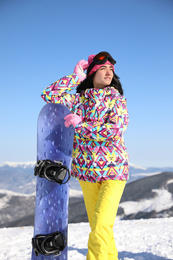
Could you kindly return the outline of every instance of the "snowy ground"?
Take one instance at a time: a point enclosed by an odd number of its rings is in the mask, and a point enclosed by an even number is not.
[[[114,233],[116,238],[116,242],[119,253],[119,260],[173,260],[173,218],[163,218],[161,219],[116,221],[114,228]],[[0,229],[0,260],[31,260],[31,240],[33,233],[33,227],[24,227],[22,228],[6,228]],[[86,259],[87,249],[87,240],[90,229],[88,223],[81,223],[77,224],[70,224],[69,227],[68,252],[68,260],[82,260]]]

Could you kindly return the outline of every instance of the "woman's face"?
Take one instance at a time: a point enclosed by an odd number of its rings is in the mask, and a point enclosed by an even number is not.
[[[95,89],[102,89],[111,84],[113,76],[113,69],[111,65],[105,64],[106,65],[102,64],[104,65],[98,69],[93,79],[93,84]]]

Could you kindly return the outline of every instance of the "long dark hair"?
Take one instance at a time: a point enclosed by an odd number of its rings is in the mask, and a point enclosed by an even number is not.
[[[76,93],[80,93],[86,90],[87,89],[89,89],[94,88],[93,81],[94,75],[95,77],[96,72],[95,72],[89,76],[83,81],[80,83],[76,89]],[[123,95],[123,89],[120,81],[118,76],[114,73],[113,78],[111,84],[111,86],[118,90],[121,95]]]

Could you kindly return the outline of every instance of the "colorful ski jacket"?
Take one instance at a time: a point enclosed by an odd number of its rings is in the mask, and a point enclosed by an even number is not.
[[[72,75],[66,76],[52,84],[44,90],[41,96],[48,104],[49,102],[56,103],[60,103],[69,108],[71,112],[76,114],[82,118],[82,122],[78,124],[75,128],[74,144],[73,145],[72,164],[71,175],[74,177],[84,181],[97,182],[109,179],[114,180],[127,180],[129,171],[127,150],[124,144],[123,135],[127,127],[129,118],[125,97],[119,94],[118,90],[113,87],[109,86],[103,89],[87,89],[81,93],[71,94],[69,92],[74,89],[80,82],[77,75],[73,73]]]

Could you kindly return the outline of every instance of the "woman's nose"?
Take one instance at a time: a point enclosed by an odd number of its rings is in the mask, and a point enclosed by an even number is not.
[[[106,75],[110,75],[111,74],[111,70],[109,69],[106,70]]]

